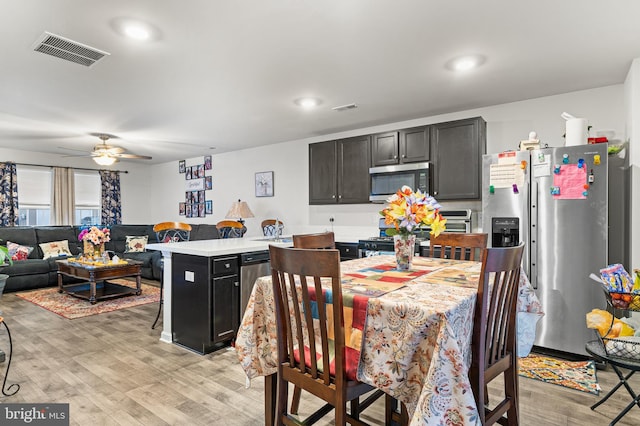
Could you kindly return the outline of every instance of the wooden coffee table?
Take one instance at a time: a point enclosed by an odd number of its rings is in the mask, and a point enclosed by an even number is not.
[[[104,300],[129,295],[139,295],[142,293],[141,284],[141,268],[142,262],[130,260],[125,264],[105,265],[89,265],[73,262],[66,260],[56,260],[58,267],[57,275],[58,277],[58,289],[59,293],[65,293],[80,298],[88,300],[91,304],[95,304],[99,300]],[[114,283],[106,280],[124,277],[136,277],[136,286],[135,288]],[[81,279],[88,281],[88,283],[80,283],[63,285],[63,275]]]

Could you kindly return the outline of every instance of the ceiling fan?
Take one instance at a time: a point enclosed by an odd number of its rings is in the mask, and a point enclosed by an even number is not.
[[[123,148],[107,144],[107,141],[113,137],[112,135],[104,134],[93,134],[96,136],[103,142],[93,147],[93,151],[89,154],[97,164],[104,166],[111,165],[119,161],[120,158],[135,159],[145,159],[149,160],[153,158],[150,156],[139,155],[128,153]]]

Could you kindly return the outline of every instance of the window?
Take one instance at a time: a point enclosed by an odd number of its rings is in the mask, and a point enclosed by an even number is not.
[[[19,211],[19,225],[28,225],[33,226],[50,224],[51,188],[51,169],[40,167],[18,166],[17,168]]]
[[[98,172],[80,170],[76,170],[74,174],[75,186],[75,224],[80,225],[84,225],[101,224],[101,180]]]
[[[52,173],[50,168],[41,167],[17,166],[19,200],[19,225],[40,226],[51,225],[50,215],[51,203]],[[75,225],[101,224],[101,184],[100,177],[97,171],[75,170],[74,174],[75,186]]]

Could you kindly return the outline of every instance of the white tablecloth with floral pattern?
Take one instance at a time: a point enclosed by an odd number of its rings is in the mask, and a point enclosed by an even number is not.
[[[358,370],[358,379],[384,390],[406,404],[413,425],[478,425],[477,411],[468,376],[474,308],[480,269],[480,262],[459,261],[416,257],[411,269],[426,269],[430,271],[397,290],[368,300],[367,314]],[[249,378],[274,374],[277,370],[277,353],[274,305],[270,277],[261,277],[256,282],[236,339],[236,349],[242,366]],[[522,274],[517,311],[539,317],[542,313],[541,306],[526,277]],[[394,256],[377,256],[340,263],[342,272],[352,272],[376,265],[395,262]],[[523,336],[529,346],[533,343],[536,319],[533,323],[534,333]]]

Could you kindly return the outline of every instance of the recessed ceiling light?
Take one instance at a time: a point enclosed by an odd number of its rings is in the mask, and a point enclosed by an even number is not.
[[[484,56],[480,55],[468,55],[464,56],[458,57],[447,62],[446,67],[453,71],[461,72],[468,71],[477,67],[483,64],[485,60]]]
[[[138,40],[147,40],[150,36],[150,32],[146,28],[141,26],[137,24],[129,24],[123,28],[125,35],[131,38]]]
[[[296,100],[295,99],[295,104],[305,109],[311,109],[321,104],[321,100],[317,98],[307,97],[303,98],[300,98]]]
[[[128,38],[139,41],[154,41],[160,39],[160,31],[152,25],[146,22],[137,19],[120,17],[111,20],[110,23],[113,29],[120,34]]]

